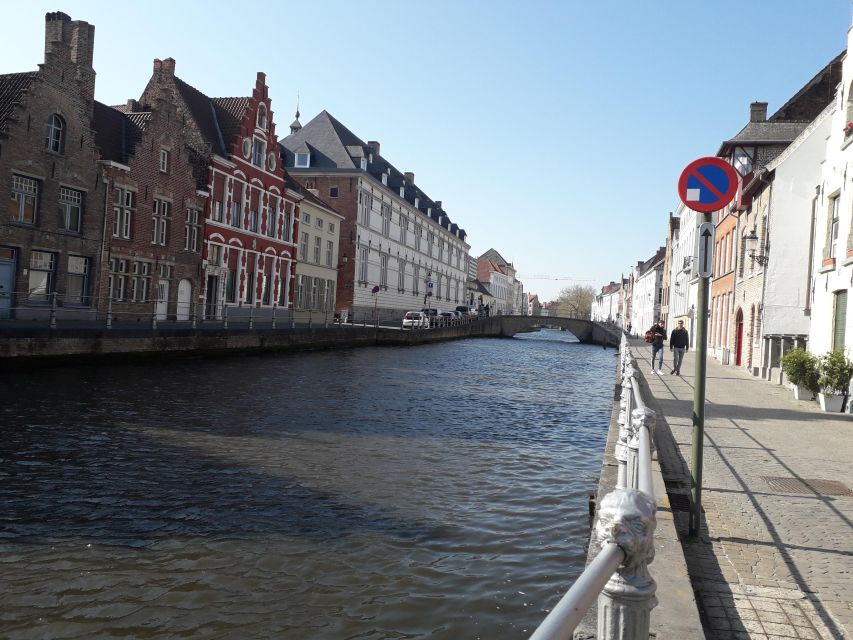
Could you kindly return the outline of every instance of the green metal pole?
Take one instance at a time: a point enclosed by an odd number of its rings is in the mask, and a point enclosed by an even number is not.
[[[691,489],[691,508],[689,522],[689,537],[694,538],[699,536],[701,519],[701,495],[703,468],[704,426],[704,416],[706,381],[707,335],[709,286],[710,277],[699,277],[697,305],[695,378],[694,389],[692,442]],[[699,214],[701,223],[710,222],[710,214]]]

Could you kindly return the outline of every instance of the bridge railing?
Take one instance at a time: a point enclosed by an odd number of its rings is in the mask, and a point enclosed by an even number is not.
[[[645,405],[636,376],[635,361],[626,337],[623,333],[620,349],[621,386],[618,439],[615,454],[618,463],[617,488],[599,500],[592,542],[598,552],[581,575],[531,636],[529,640],[569,640],[593,603],[598,599],[597,632],[597,640],[649,640],[650,612],[656,605],[656,583],[647,569],[654,556],[654,537],[656,505],[653,492],[651,465],[652,430],[656,414]]]

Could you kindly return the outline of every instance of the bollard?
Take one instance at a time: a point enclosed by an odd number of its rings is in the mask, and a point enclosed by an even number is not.
[[[600,548],[609,543],[617,544],[625,552],[625,558],[605,586],[598,600],[597,635],[598,640],[649,640],[650,612],[657,605],[656,584],[648,570],[648,565],[654,558],[654,539],[656,502],[641,492],[633,489],[616,489],[601,500],[598,510],[599,517],[595,527],[595,543]]]
[[[112,329],[112,299],[111,294],[108,298],[108,306],[107,311],[106,328],[108,329]]]
[[[57,304],[56,293],[55,291],[51,293],[51,306],[49,320],[49,329],[57,329],[57,321],[56,312]]]
[[[276,314],[277,306],[274,302],[272,309],[271,324],[271,329],[276,329]]]

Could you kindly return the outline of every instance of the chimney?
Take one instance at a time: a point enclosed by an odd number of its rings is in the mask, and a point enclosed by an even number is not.
[[[752,102],[750,105],[750,122],[765,122],[767,119],[767,112],[768,102]]]
[[[414,173],[410,172],[405,172],[404,175],[404,180],[406,185],[409,186],[413,185],[415,177]]]
[[[372,150],[375,155],[380,155],[380,143],[377,141],[368,141],[368,147]]]
[[[62,43],[68,40],[67,34],[71,20],[70,16],[62,12],[49,12],[45,14],[45,55],[54,51],[54,43]]]
[[[95,27],[83,21],[72,21],[73,29],[71,39],[71,61],[79,67],[91,71],[93,62],[94,36]]]
[[[162,71],[170,76],[174,76],[175,72],[175,67],[176,63],[173,58],[169,57],[162,61]]]
[[[438,210],[441,210],[442,208],[442,201],[438,200],[439,201],[434,201],[435,208]]]
[[[135,112],[139,112],[140,110],[138,101],[132,98],[127,100],[126,107],[126,112],[130,113]]]

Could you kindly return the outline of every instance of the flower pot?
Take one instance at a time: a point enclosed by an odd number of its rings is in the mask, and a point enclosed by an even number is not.
[[[820,391],[819,398],[821,407],[824,412],[833,412],[837,413],[841,411],[842,404],[844,399],[843,395],[827,394]]]
[[[794,386],[794,396],[796,400],[809,401],[814,400],[814,395],[812,391],[807,388],[803,386]]]

